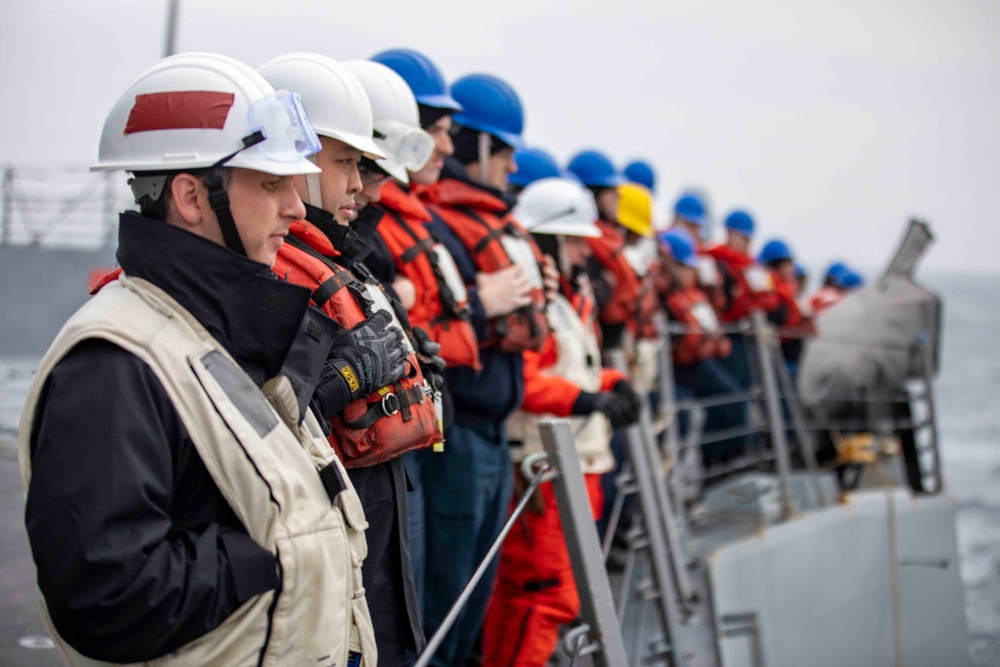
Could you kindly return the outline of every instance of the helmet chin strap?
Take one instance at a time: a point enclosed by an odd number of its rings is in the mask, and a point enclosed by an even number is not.
[[[478,153],[480,172],[480,180],[483,185],[489,185],[489,163],[491,143],[491,136],[485,132],[480,132],[478,136]]]
[[[208,197],[210,205],[215,213],[219,223],[223,238],[227,247],[234,252],[246,256],[246,252],[230,208],[230,201],[224,188],[222,176],[217,171],[204,183],[208,189]]]
[[[315,173],[306,174],[307,193],[309,204],[317,208],[323,209],[319,174]],[[307,158],[315,164],[316,160],[315,155]]]
[[[242,139],[243,147],[219,160],[208,169],[208,173],[202,179],[205,186],[208,190],[208,198],[211,207],[216,214],[226,246],[232,251],[244,256],[247,254],[230,208],[230,200],[225,190],[222,175],[219,171],[230,159],[242,151],[264,141],[265,137],[262,132],[258,130]]]

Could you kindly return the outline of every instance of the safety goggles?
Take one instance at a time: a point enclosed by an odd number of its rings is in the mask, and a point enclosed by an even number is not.
[[[409,171],[418,171],[426,165],[434,150],[434,140],[431,135],[422,129],[395,119],[380,119],[376,124],[376,128],[379,134],[375,140],[377,145],[382,148],[388,158],[397,164],[401,165]]]
[[[295,162],[319,152],[321,148],[321,144],[298,94],[283,89],[256,101],[251,104],[248,111],[248,121],[252,134],[243,139],[247,147],[256,146],[267,159],[278,162]]]

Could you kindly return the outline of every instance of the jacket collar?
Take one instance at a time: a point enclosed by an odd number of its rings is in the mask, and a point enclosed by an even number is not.
[[[149,281],[165,291],[196,318],[259,384],[279,373],[303,324],[309,301],[309,290],[277,279],[266,265],[258,263],[213,242],[163,222],[144,217],[134,211],[120,215],[118,261],[126,274]]]
[[[343,258],[337,262],[348,266],[362,262],[372,251],[372,247],[364,241],[360,235],[350,227],[337,222],[333,215],[326,210],[306,204],[306,220],[320,230],[329,240],[333,247]]]
[[[439,182],[428,189],[427,194],[431,202],[448,206],[467,206],[492,211],[502,215],[510,211],[516,202],[513,197],[496,189],[474,181],[469,178],[462,164],[453,158],[446,158]]]
[[[381,208],[396,212],[403,216],[423,222],[431,221],[431,216],[425,205],[415,196],[406,190],[397,182],[389,180],[382,187],[380,191],[381,198],[379,204]]]

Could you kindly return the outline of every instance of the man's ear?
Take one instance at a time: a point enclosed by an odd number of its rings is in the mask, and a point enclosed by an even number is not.
[[[172,178],[170,208],[173,215],[168,215],[169,221],[190,231],[198,227],[204,222],[207,205],[207,197],[204,186],[200,178],[188,173],[181,173]]]

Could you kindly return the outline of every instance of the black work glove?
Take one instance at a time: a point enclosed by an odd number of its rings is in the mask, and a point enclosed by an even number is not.
[[[442,374],[447,364],[440,355],[441,348],[440,344],[432,340],[427,331],[420,327],[413,327],[412,331],[418,359],[421,369],[431,385],[435,389],[440,389],[440,385],[443,381]]]
[[[389,385],[403,377],[406,371],[406,361],[409,351],[400,328],[387,326],[392,318],[384,311],[378,311],[366,320],[349,329],[338,332],[323,369],[315,397],[319,404],[321,414],[328,419],[341,412],[348,403],[371,394],[380,388]]]
[[[621,379],[616,382],[612,389],[614,393],[628,400],[636,414],[635,419],[638,420],[638,415],[641,405],[641,398],[635,391],[627,380]]]
[[[639,412],[638,397],[631,391],[631,396],[624,391],[618,391],[617,384],[614,390],[605,392],[595,393],[581,391],[572,408],[572,414],[577,415],[586,415],[596,412],[602,412],[607,416],[613,428],[617,429],[634,423],[638,420]],[[625,382],[627,390],[632,390]]]

